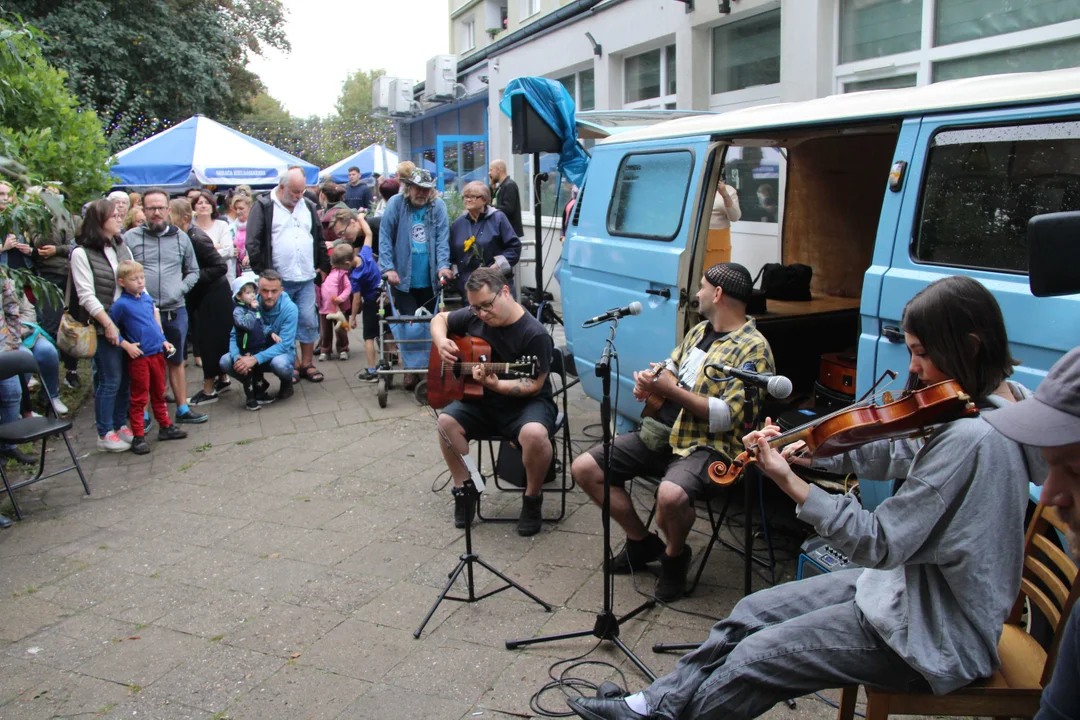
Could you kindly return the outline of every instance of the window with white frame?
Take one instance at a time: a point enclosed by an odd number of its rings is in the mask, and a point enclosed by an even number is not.
[[[593,68],[576,73],[572,73],[562,77],[556,78],[556,81],[563,85],[571,97],[575,102],[576,110],[583,111],[595,109],[595,74]]]
[[[521,18],[527,18],[539,13],[541,10],[541,0],[521,0]]]
[[[644,109],[674,106],[676,89],[676,46],[672,44],[636,55],[624,59],[624,109]]]
[[[778,84],[780,80],[780,30],[781,10],[777,9],[745,19],[719,26],[713,29],[712,46],[712,94],[719,94],[759,86]]]
[[[1048,70],[1080,66],[1080,2],[1070,0],[845,0],[837,5],[839,34],[835,75],[838,89],[844,92],[875,88],[923,85],[944,80],[1000,73]]]
[[[466,52],[475,49],[475,34],[476,22],[474,18],[470,18],[461,22],[461,51]]]

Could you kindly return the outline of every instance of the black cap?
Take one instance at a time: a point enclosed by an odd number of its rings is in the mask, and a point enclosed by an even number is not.
[[[741,264],[728,262],[714,265],[705,271],[705,279],[711,284],[722,289],[724,294],[744,303],[749,303],[752,295],[753,281],[748,270]]]

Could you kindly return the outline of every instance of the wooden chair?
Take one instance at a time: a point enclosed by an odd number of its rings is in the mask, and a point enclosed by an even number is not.
[[[1076,582],[1077,566],[1057,544],[1055,535],[1066,528],[1055,508],[1039,503],[1031,522],[1025,540],[1024,566],[1020,594],[1004,626],[998,649],[1002,666],[989,678],[980,680],[947,695],[893,693],[867,687],[866,720],[881,720],[892,715],[924,715],[991,716],[996,718],[1031,717],[1038,712],[1041,693],[1052,675],[1061,638],[1070,613],[1080,593],[1080,583]],[[1021,623],[1026,608],[1029,624],[1037,614],[1044,619],[1052,633],[1045,648]],[[839,720],[851,720],[854,714],[858,687],[844,687],[838,715]]]

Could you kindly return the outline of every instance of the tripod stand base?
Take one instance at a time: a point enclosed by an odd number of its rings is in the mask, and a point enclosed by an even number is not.
[[[633,652],[619,637],[619,627],[624,623],[648,609],[655,607],[655,601],[650,600],[635,609],[621,618],[617,618],[613,613],[607,612],[598,614],[593,629],[524,639],[504,641],[507,649],[514,649],[524,646],[590,636],[613,642],[651,681],[656,680],[656,676]]]
[[[419,639],[425,626],[430,620],[443,600],[471,603],[476,602],[511,588],[519,591],[543,607],[546,612],[551,612],[553,607],[484,561],[476,553],[466,553],[460,556],[460,561],[454,570],[450,573],[448,581],[420,625],[414,632],[414,638]],[[472,567],[476,563],[506,583],[505,585],[480,595],[476,595]],[[451,588],[461,574],[467,569],[467,577],[468,597],[457,597],[448,595]]]

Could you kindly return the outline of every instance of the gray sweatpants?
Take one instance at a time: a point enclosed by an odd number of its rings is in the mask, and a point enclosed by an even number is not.
[[[699,648],[680,659],[674,672],[661,678],[644,691],[652,716],[667,719],[755,718],[780,701],[824,689],[863,683],[894,691],[929,691],[929,684],[876,634],[854,603],[855,582],[862,570],[847,570],[788,583],[749,595],[738,603],[728,618],[713,626],[707,641]]]

